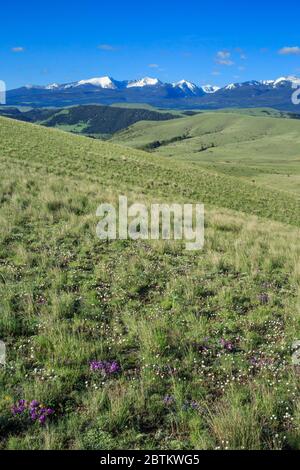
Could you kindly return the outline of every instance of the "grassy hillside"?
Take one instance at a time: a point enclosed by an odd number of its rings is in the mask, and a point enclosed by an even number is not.
[[[288,195],[262,189],[232,177],[213,174],[185,162],[167,160],[155,155],[28,124],[0,118],[0,310],[0,337],[7,344],[8,364],[0,368],[0,448],[11,449],[225,449],[299,449],[300,408],[298,375],[291,363],[292,343],[300,337],[299,270],[299,208],[297,201]],[[200,252],[185,252],[183,244],[172,242],[102,242],[95,237],[96,208],[100,202],[115,201],[120,193],[126,193],[132,201],[201,201],[207,203],[205,249]],[[24,413],[13,417],[10,407],[20,399],[35,400],[54,410],[44,427],[29,420]],[[93,360],[117,361],[117,372],[103,374],[90,370],[89,363]],[[244,215],[230,209],[244,210]],[[259,220],[255,214],[268,218]]]
[[[275,189],[281,189],[300,194],[300,121],[298,120],[243,115],[239,113],[219,113],[206,113],[160,124],[153,123],[149,124],[138,123],[115,136],[113,140],[135,147],[153,151],[163,156],[194,162],[216,171],[235,176],[240,176]]]
[[[219,111],[219,112],[224,113],[224,112],[235,113],[253,116],[268,117],[278,118],[295,119],[299,119],[300,115],[296,113],[290,112],[280,111],[276,109],[267,107],[265,108],[234,108],[236,109],[228,108],[224,108],[220,110]]]
[[[33,109],[25,111],[14,108],[0,109],[0,114],[16,119],[27,122],[38,123],[50,127],[55,127],[76,133],[98,136],[110,135],[123,129],[139,121],[161,121],[180,117],[177,113],[160,112],[150,109],[118,108],[106,106],[92,105],[76,106],[63,109]]]
[[[185,111],[178,110],[162,108],[158,108],[146,103],[135,103],[122,102],[118,103],[115,103],[110,105],[110,107],[124,108],[127,109],[146,109],[146,110],[158,112],[163,113],[169,113],[175,116],[179,117],[184,116]],[[200,111],[195,111],[195,113],[198,112],[202,112]]]
[[[1,118],[1,133],[2,161],[8,164],[15,155],[19,163],[20,148],[22,152],[21,164],[24,169],[34,164],[39,166],[42,159],[47,171],[63,176],[73,176],[84,175],[86,180],[101,182],[102,187],[109,188],[113,185],[121,191],[134,191],[142,194],[146,193],[150,196],[170,200],[175,197],[194,202],[201,202],[219,207],[228,208],[299,226],[300,220],[299,200],[291,195],[270,190],[266,190],[252,183],[248,183],[235,178],[203,170],[196,165],[192,165],[182,161],[169,161],[160,157],[136,150],[109,143],[95,141],[63,132],[58,132],[52,129],[47,131],[43,128]]]

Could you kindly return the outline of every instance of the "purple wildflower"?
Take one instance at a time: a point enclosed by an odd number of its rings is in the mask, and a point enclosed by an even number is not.
[[[50,408],[41,408],[40,411],[38,419],[41,425],[44,425],[48,416],[51,416],[54,412],[54,410]]]
[[[41,425],[45,425],[46,419],[46,415],[44,414],[42,415],[38,418],[38,419]]]
[[[109,373],[113,374],[119,372],[119,364],[115,361],[114,361],[110,364],[109,365]]]
[[[223,337],[220,342],[222,347],[226,350],[229,351],[233,351],[234,347],[233,343],[231,341],[225,340]]]
[[[197,401],[193,400],[190,402],[190,407],[195,410],[199,409],[199,403]]]
[[[54,412],[54,410],[50,408],[41,407],[41,405],[39,405],[39,406],[31,411],[31,418],[33,421],[37,421],[38,420],[41,425],[44,425],[46,423],[47,417],[53,414]]]
[[[30,409],[38,408],[40,405],[40,404],[37,400],[33,400],[30,404],[30,406],[29,404]]]
[[[115,361],[91,361],[90,364],[90,370],[93,372],[101,372],[103,375],[107,376],[115,374],[119,372],[120,370],[120,365]]]
[[[12,408],[12,414],[15,416],[23,414],[23,413],[27,408],[27,402],[24,400],[19,400],[19,402],[15,405]]]
[[[13,406],[12,411],[14,416],[22,414],[26,411],[32,421],[39,421],[41,425],[44,425],[48,416],[52,415],[55,411],[51,408],[44,407],[36,400],[34,400],[29,403],[24,400],[20,400],[17,404]]]
[[[32,421],[36,421],[39,417],[39,414],[40,404],[37,400],[33,400],[29,405],[29,415]]]
[[[171,406],[175,401],[174,397],[170,395],[166,395],[163,400],[164,404],[167,406]]]
[[[186,401],[183,406],[183,410],[186,411],[188,411],[190,409],[194,410],[198,410],[200,405],[199,404],[197,401],[193,400],[189,401]]]
[[[35,410],[33,410],[29,412],[30,417],[32,421],[36,421],[37,420],[39,415],[38,414]]]
[[[102,362],[95,361],[91,361],[90,364],[90,370],[94,372],[100,370],[101,370],[102,364]]]

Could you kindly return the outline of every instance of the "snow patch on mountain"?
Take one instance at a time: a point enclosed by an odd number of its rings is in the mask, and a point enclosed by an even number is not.
[[[185,80],[181,80],[181,81],[174,83],[171,85],[175,88],[178,88],[185,92],[188,91],[196,95],[199,90],[199,88],[193,83]]]
[[[238,84],[230,83],[232,84],[228,84],[225,88],[225,90],[232,90],[237,88],[238,86]]]
[[[288,76],[286,77],[281,77],[274,81],[273,87],[275,88],[279,86],[287,84],[299,86],[300,84],[300,79],[295,76]]]
[[[56,83],[53,83],[48,85],[44,88],[47,90],[51,90],[58,89],[60,88],[60,85]]]
[[[113,80],[113,79],[107,76],[103,76],[105,77],[98,77],[86,80],[82,80],[76,83],[74,86],[77,87],[85,85],[91,85],[106,89],[116,89],[117,87]]]
[[[295,76],[287,76],[285,77],[280,77],[275,80],[264,80],[260,81],[261,84],[275,88],[277,88],[281,86],[291,86],[291,87],[300,85],[300,78],[299,78]]]
[[[156,79],[158,78],[145,77],[143,78],[138,80],[130,81],[127,84],[127,88],[141,87],[150,86],[156,86],[161,84],[160,80]]]
[[[211,85],[208,84],[208,85],[201,86],[201,89],[205,92],[203,93],[212,94],[218,91],[219,89],[220,91],[220,87]]]
[[[261,85],[261,82],[259,82],[255,80],[251,81],[249,81],[241,83],[232,83],[224,87],[225,90],[234,90],[238,88],[245,87],[252,87]]]
[[[276,80],[262,80],[259,82],[263,85],[268,86],[273,86],[275,81]]]

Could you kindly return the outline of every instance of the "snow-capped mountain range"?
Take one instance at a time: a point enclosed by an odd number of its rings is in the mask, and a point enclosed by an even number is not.
[[[293,88],[296,87],[300,86],[300,78],[293,76],[289,76],[285,77],[281,77],[275,80],[270,80],[252,81],[240,83],[232,83],[224,87],[227,90],[231,90],[242,87],[246,85],[251,86],[263,86],[270,87],[274,89],[275,89],[282,86],[289,86]]]
[[[54,83],[44,86],[29,85],[7,92],[7,105],[15,105],[30,104],[35,107],[48,106],[67,106],[79,104],[105,104],[109,105],[115,103],[146,103],[158,107],[181,108],[218,109],[228,107],[272,107],[287,111],[300,112],[292,103],[291,99],[292,89],[300,87],[300,78],[293,76],[281,77],[274,80],[256,80],[239,83],[232,83],[222,87],[211,85],[200,85],[184,80],[174,83],[165,83],[157,78],[145,77],[140,79],[120,81],[108,76],[102,76],[64,84]]]
[[[174,83],[165,83],[156,78],[146,77],[134,80],[130,80],[118,81],[108,76],[104,76],[63,84],[54,83],[46,86],[45,87],[32,85],[27,85],[26,88],[30,89],[61,90],[66,90],[86,86],[91,86],[103,89],[118,90],[123,89],[152,87],[171,86],[175,89],[179,89],[188,94],[198,95],[201,91],[205,93],[214,93],[220,90],[221,88],[217,86],[209,85],[197,86],[196,84],[186,80],[182,80]],[[251,81],[239,83],[232,83],[227,85],[222,89],[231,90],[245,86],[265,86],[275,88],[288,85],[295,85],[300,86],[300,78],[293,76],[289,76],[271,80]]]
[[[117,90],[121,90],[133,88],[157,87],[170,86],[187,94],[199,95],[199,93],[213,93],[221,88],[212,85],[198,86],[190,81],[184,80],[174,83],[162,83],[158,78],[145,77],[140,79],[132,80],[118,81],[108,76],[98,77],[65,84],[52,83],[44,87],[32,85],[27,85],[26,88],[31,89],[60,90],[67,90],[86,86],[84,87],[90,86],[102,89]]]

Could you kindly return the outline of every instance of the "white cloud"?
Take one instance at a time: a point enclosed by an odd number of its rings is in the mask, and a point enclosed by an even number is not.
[[[229,51],[221,50],[223,51],[218,51],[217,53],[217,57],[221,59],[227,59],[231,57],[231,53]]]
[[[26,50],[24,49],[26,48],[22,47],[18,46],[20,47],[13,47],[11,50],[12,52],[17,53],[23,52]]]
[[[234,63],[232,60],[228,59],[217,59],[217,63],[221,65],[231,66],[235,64]]]
[[[225,50],[222,50],[217,52],[216,61],[218,64],[223,65],[229,66],[234,65],[234,63],[231,59],[231,54],[230,52]]]
[[[282,48],[277,52],[281,55],[300,55],[300,47],[296,46],[287,46]]]
[[[108,44],[100,44],[99,46],[98,44],[98,49],[105,51],[112,51],[116,50],[116,47],[112,46],[114,45]]]
[[[148,67],[153,68],[159,68],[159,65],[155,63],[150,63],[152,64],[148,64]]]

